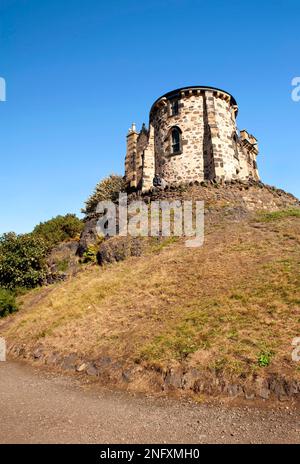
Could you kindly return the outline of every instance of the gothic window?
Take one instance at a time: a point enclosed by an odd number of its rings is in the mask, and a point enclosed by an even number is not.
[[[181,132],[179,128],[177,127],[173,127],[171,133],[171,142],[172,152],[173,154],[180,153],[181,151]]]
[[[170,110],[171,116],[173,116],[178,115],[179,111],[179,104],[177,99],[175,99],[170,102]]]

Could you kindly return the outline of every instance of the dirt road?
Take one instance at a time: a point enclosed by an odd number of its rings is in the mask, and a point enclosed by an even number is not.
[[[273,410],[244,406],[240,407],[208,405],[204,404],[200,405],[186,402],[112,392],[84,386],[72,378],[46,373],[25,365],[12,362],[0,363],[0,443],[185,443],[295,443],[300,442],[300,410],[284,403]]]

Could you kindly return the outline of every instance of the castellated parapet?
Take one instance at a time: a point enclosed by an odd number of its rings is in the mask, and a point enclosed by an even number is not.
[[[236,124],[238,109],[235,99],[228,93],[222,90],[210,87],[193,86],[174,90],[157,99],[150,110],[149,127],[143,126],[139,133],[134,123],[127,136],[127,149],[125,165],[125,179],[129,190],[137,190],[148,191],[153,185],[153,180],[155,176],[164,184],[175,185],[183,182],[213,180],[220,182],[238,179],[243,180],[253,179],[259,180],[256,158],[258,154],[258,147],[256,138],[245,130],[239,131]]]

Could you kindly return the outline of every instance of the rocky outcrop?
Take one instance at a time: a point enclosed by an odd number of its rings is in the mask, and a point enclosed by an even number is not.
[[[9,346],[8,352],[10,357],[24,359],[32,362],[54,367],[62,371],[70,372],[93,378],[103,385],[113,385],[120,389],[158,392],[163,392],[167,394],[174,392],[195,395],[202,394],[215,397],[220,396],[250,400],[260,399],[285,401],[300,398],[300,380],[289,378],[281,374],[273,372],[260,375],[254,374],[246,379],[225,377],[211,368],[211,372],[183,365],[173,365],[165,368],[144,364],[129,364],[125,361],[113,359],[109,356],[101,356],[96,359],[83,358],[76,353],[65,354],[57,352],[50,353],[44,350],[42,345],[37,347],[32,353],[25,345],[17,346]]]
[[[98,264],[102,265],[105,263],[109,263],[121,261],[131,256],[141,256],[146,246],[145,240],[140,237],[114,237],[108,240],[104,240],[99,246],[99,250],[97,254],[97,260]]]
[[[85,225],[83,230],[81,234],[79,243],[77,247],[77,251],[76,252],[79,257],[82,257],[84,253],[88,248],[90,245],[94,245],[98,242],[98,237],[96,229],[97,219],[98,221],[98,217],[95,213],[94,215],[89,215],[85,220]]]
[[[163,200],[191,200],[198,201],[203,200],[205,204],[205,213],[209,216],[221,212],[230,216],[231,220],[245,217],[249,213],[262,210],[274,211],[291,207],[300,207],[300,203],[298,199],[291,194],[272,186],[266,185],[258,181],[249,181],[245,182],[234,180],[229,182],[219,183],[211,181],[183,183],[178,185],[165,186],[165,188],[153,188],[148,191],[143,193],[140,192],[128,194],[128,203],[137,200],[142,200],[149,205],[152,201]],[[85,221],[85,226],[81,235],[77,251],[78,256],[82,256],[89,246],[97,244],[99,238],[97,235],[96,226],[99,215],[94,214],[87,217]],[[98,261],[102,261],[101,256]]]
[[[63,242],[58,245],[52,249],[50,254],[47,259],[48,272],[47,275],[47,284],[51,284],[61,280],[65,280],[69,276],[75,275],[79,270],[79,265],[78,258],[76,254],[78,247],[78,241],[70,241],[68,242]]]

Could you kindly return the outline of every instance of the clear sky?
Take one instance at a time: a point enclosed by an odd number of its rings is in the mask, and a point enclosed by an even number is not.
[[[163,93],[187,85],[209,85],[222,88],[233,94],[239,105],[238,127],[246,128],[259,139],[260,152],[258,160],[262,181],[285,189],[300,197],[299,169],[300,165],[299,131],[300,105],[291,99],[292,78],[300,75],[300,0],[249,1],[151,0],[146,1],[128,0],[0,0],[0,74],[7,82],[7,102],[0,102],[0,233],[8,231],[28,232],[38,223],[59,214],[70,212],[79,213],[84,201],[101,178],[112,172],[123,174],[126,132],[133,121],[140,127],[143,122],[148,122],[148,112],[153,101]]]

